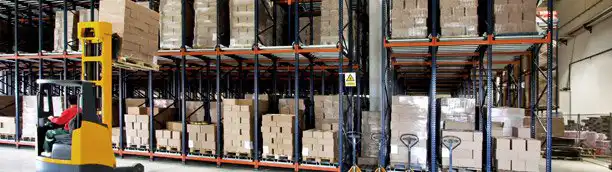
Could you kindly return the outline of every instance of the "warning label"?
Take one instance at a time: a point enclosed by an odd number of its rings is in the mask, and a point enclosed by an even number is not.
[[[355,72],[351,72],[349,73],[345,73],[344,75],[344,79],[345,87],[356,87],[357,83],[356,82],[356,74]]]

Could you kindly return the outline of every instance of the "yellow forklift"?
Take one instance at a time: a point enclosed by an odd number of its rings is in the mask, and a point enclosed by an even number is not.
[[[82,69],[81,80],[36,80],[39,85],[38,104],[38,116],[36,146],[37,157],[36,170],[42,172],[107,172],[111,171],[140,172],[144,171],[144,167],[140,163],[130,167],[116,167],[116,162],[111,142],[112,116],[112,29],[111,23],[101,22],[79,22],[78,27],[78,36],[83,46],[81,62]],[[42,156],[45,133],[52,128],[47,118],[53,115],[53,111],[51,98],[53,86],[80,88],[81,93],[79,106],[82,110],[70,122],[70,130],[68,134],[55,137],[57,141],[53,144],[51,154],[46,156]],[[97,98],[98,91],[101,93],[101,99]],[[102,116],[97,115],[100,109]],[[45,109],[45,97],[47,105]]]

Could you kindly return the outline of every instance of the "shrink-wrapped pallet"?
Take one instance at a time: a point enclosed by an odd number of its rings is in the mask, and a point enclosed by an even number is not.
[[[278,44],[282,41],[284,30],[282,26],[282,22],[285,21],[282,16],[283,16],[282,10],[278,6],[277,13],[276,26],[274,22],[271,16],[273,12],[273,3],[268,0],[257,1],[259,4],[258,27],[259,25],[259,42],[255,43],[254,40],[255,35],[254,24],[255,17],[254,19],[255,6],[254,1],[248,0],[231,0],[230,3],[230,47],[251,47],[255,44],[273,45],[274,41]],[[276,37],[273,37],[273,29],[268,27],[276,27]]]
[[[22,107],[23,105],[22,114],[22,137],[28,137],[32,138],[36,137],[36,126],[38,121],[37,117],[38,111],[37,107],[39,102],[37,96],[22,96]],[[61,116],[63,109],[63,99],[60,97],[52,97],[53,107],[52,105],[53,111],[53,115],[57,117]],[[44,104],[44,109],[48,111],[48,101],[45,97]]]
[[[325,0],[321,2],[321,10],[320,27],[321,25],[320,34],[320,44],[327,45],[336,45],[339,40],[339,8],[338,10],[339,5],[339,1],[329,0]],[[343,8],[343,16],[342,20],[344,25],[348,24],[349,20],[348,13],[348,7],[346,1],[342,1],[346,3],[344,3]],[[343,37],[348,40],[348,31],[344,29],[343,33]]]
[[[159,0],[160,24],[160,49],[177,49],[181,48],[182,42],[182,19],[183,21],[182,12],[182,0]],[[194,0],[186,0],[185,3],[185,29],[186,46],[190,47],[193,39],[194,32],[193,28],[194,24],[194,8],[193,10]]]
[[[80,17],[78,12],[73,13],[69,11],[67,17],[67,40],[68,46],[66,49],[67,52],[77,51],[78,49],[77,26],[78,21],[79,22]],[[54,42],[54,52],[64,52],[64,26],[64,15],[63,11],[59,11],[55,13]]]
[[[458,36],[464,37],[471,36],[478,36],[478,17],[477,13],[478,5],[478,0],[440,0],[440,17],[441,31],[443,36],[457,37]]]
[[[381,128],[380,126],[381,122],[380,118],[382,114],[379,112],[363,111],[362,114],[361,132],[362,132],[361,148],[362,154],[361,152],[361,157],[376,158],[378,157],[379,150],[379,146],[380,142],[377,140],[373,140],[372,136],[375,134],[381,134]]]
[[[494,5],[495,19],[495,30],[496,34],[515,33],[536,32],[536,22],[535,24],[536,16],[537,0],[496,0]]]
[[[193,44],[194,48],[212,48],[217,45],[217,41],[222,45],[228,46],[229,42],[230,33],[229,28],[229,1],[203,0],[194,0],[195,18],[194,37]],[[219,15],[219,18],[216,16]]]
[[[393,96],[392,101],[392,111],[390,125],[391,123],[390,132],[390,159],[391,165],[402,165],[406,166],[410,163],[414,169],[425,168],[427,164],[428,126],[429,99],[425,96]],[[400,140],[401,136],[406,134],[414,134],[419,138],[419,142],[411,149],[410,162],[408,160],[408,147]]]
[[[391,38],[425,38],[428,34],[427,26],[428,8],[428,0],[396,0],[392,1],[391,8],[391,14],[390,18],[391,26]]]
[[[444,123],[440,125],[444,125],[444,129],[457,130],[475,130],[476,115],[475,100],[467,98],[442,98],[438,100],[438,111],[436,111],[440,113],[440,120],[444,122]]]

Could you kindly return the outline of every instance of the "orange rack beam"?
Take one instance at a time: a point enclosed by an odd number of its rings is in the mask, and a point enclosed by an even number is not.
[[[449,41],[439,41],[437,37],[433,37],[430,42],[397,42],[393,43],[393,42],[384,41],[384,46],[389,48],[390,47],[400,47],[423,46],[443,46],[466,45],[489,45],[512,44],[540,44],[547,43],[551,40],[551,35],[552,34],[548,33],[545,38],[541,39],[537,38],[533,39],[534,38],[521,39],[499,40],[495,40],[493,35],[488,35],[486,39],[482,40],[471,40]]]
[[[57,59],[74,58],[79,58],[82,56],[79,54],[72,54],[54,55],[49,55],[39,54],[37,55],[30,55],[4,56],[0,56],[0,59]]]
[[[189,51],[184,49],[174,52],[159,52],[155,55],[160,56],[202,56],[209,55],[207,56],[222,55],[244,55],[267,54],[272,54],[293,53],[297,53],[302,54],[306,53],[329,52],[339,52],[342,50],[339,48],[312,48],[304,49],[298,46],[293,48],[279,49],[268,49],[264,50],[260,49],[256,50],[228,50],[218,49],[206,51]]]
[[[478,62],[466,61],[439,61],[435,64],[440,65],[478,65]],[[392,62],[392,65],[397,66],[430,66],[431,64],[431,62],[394,62],[396,61]],[[518,61],[493,61],[493,64],[520,64],[520,61],[516,60]],[[486,61],[482,63],[484,64],[488,63]]]
[[[410,53],[392,53],[391,57],[394,58],[415,58],[432,57],[431,53],[418,53],[414,54]],[[471,53],[439,53],[435,56],[440,57],[460,57],[479,56],[479,53],[475,52]],[[494,52],[493,55],[500,56],[500,55],[511,56],[529,55],[532,53],[528,52],[519,51],[517,52]]]

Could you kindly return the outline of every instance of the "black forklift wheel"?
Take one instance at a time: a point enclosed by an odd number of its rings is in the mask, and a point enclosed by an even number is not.
[[[142,164],[138,163],[136,164],[131,168],[133,168],[133,172],[144,172],[145,170],[144,171],[144,166]]]

